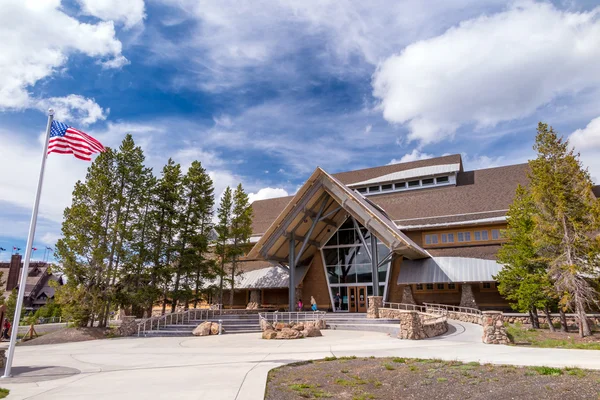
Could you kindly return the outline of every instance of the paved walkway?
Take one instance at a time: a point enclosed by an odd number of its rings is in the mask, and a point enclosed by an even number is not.
[[[270,369],[287,363],[330,356],[400,356],[521,365],[576,366],[587,368],[600,369],[600,351],[521,348],[498,345],[486,345],[474,340],[481,328],[473,324],[453,323],[453,331],[442,338],[419,341],[406,341],[390,337],[383,333],[346,331],[323,331],[324,337],[292,341],[261,340],[258,334],[247,334],[181,338],[128,338],[53,345],[18,347],[16,353],[14,371],[22,373],[18,377],[0,380],[0,386],[11,389],[10,399],[62,400],[79,399],[199,399],[252,399],[263,399],[267,373]]]

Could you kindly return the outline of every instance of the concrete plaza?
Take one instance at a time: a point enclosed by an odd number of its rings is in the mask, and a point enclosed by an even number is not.
[[[520,365],[543,365],[561,367],[577,366],[583,368],[600,369],[600,353],[596,351],[523,348],[498,345],[485,345],[480,342],[481,327],[472,324],[453,322],[451,331],[444,337],[419,341],[400,340],[382,333],[355,331],[323,331],[324,337],[289,341],[261,340],[259,333],[198,337],[125,338],[53,345],[17,347],[14,367],[15,377],[0,381],[0,386],[11,390],[10,399],[124,399],[128,400],[143,399],[250,399],[263,399],[267,374],[270,369],[288,363],[331,356],[399,356]]]

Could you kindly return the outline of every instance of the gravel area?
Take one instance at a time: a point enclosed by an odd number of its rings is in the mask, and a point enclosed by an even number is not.
[[[57,331],[51,332],[30,340],[20,343],[21,346],[41,345],[50,344],[55,344],[86,341],[100,339],[105,339],[109,330],[105,328],[64,328]]]
[[[592,371],[575,368],[560,369],[545,367],[520,367],[470,363],[466,364],[450,361],[395,358],[332,358],[323,360],[289,365],[271,371],[267,383],[266,400],[286,400],[310,398],[325,398],[358,400],[371,399],[433,399],[437,400],[458,399],[600,399],[600,371]]]

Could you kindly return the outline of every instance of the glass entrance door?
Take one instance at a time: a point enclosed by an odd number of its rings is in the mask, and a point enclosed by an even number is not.
[[[356,287],[348,287],[347,289],[349,294],[348,299],[348,312],[367,312],[367,286],[358,286]]]

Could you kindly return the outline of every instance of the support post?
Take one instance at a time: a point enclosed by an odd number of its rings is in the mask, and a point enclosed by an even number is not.
[[[288,261],[289,265],[289,311],[292,312],[295,310],[295,269],[296,265],[295,254],[295,247],[296,243],[293,231],[289,237],[289,257]]]
[[[379,267],[378,258],[377,239],[371,231],[370,244],[371,242],[371,258],[372,272],[373,292],[373,296],[379,296],[379,282],[378,271]]]

